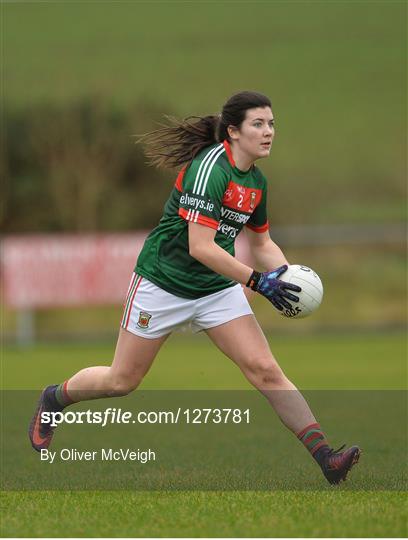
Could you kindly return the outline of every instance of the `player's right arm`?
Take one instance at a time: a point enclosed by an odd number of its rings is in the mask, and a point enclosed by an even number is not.
[[[190,255],[212,270],[218,273],[245,285],[265,296],[274,306],[277,310],[282,311],[284,307],[290,309],[291,305],[286,300],[286,298],[296,302],[299,298],[290,293],[289,290],[300,292],[300,287],[280,280],[279,277],[287,268],[286,264],[274,270],[267,272],[258,272],[242,263],[219,246],[214,241],[216,231],[206,226],[191,222],[188,223],[189,236],[189,251]]]
[[[192,222],[188,222],[189,248],[189,254],[203,264],[215,272],[240,283],[246,284],[251,276],[253,269],[239,261],[222,248],[216,244],[215,240],[216,230],[212,228]]]

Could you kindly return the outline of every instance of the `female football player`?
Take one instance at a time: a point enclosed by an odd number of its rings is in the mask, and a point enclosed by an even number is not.
[[[330,483],[340,483],[360,456],[360,449],[355,446],[345,451],[332,451],[323,432],[302,395],[285,375],[275,359],[247,301],[242,285],[264,296],[279,310],[291,307],[287,300],[298,301],[299,286],[283,282],[279,277],[287,268],[288,262],[281,250],[270,238],[267,216],[267,182],[255,162],[270,155],[275,132],[271,101],[261,93],[244,91],[232,96],[216,116],[192,117],[180,122],[176,121],[143,137],[147,155],[155,166],[180,169],[158,226],[150,233],[138,258],[128,291],[116,349],[112,365],[91,367],[81,370],[62,384],[49,386],[43,392],[30,427],[30,439],[35,450],[49,447],[54,430],[39,418],[42,411],[59,411],[73,402],[110,396],[123,396],[134,390],[148,371],[159,350],[169,335],[180,326],[190,322],[193,332],[204,331],[219,349],[236,363],[246,377],[267,399],[284,424],[298,437],[317,462]],[[234,241],[245,226],[256,270],[234,258]]]

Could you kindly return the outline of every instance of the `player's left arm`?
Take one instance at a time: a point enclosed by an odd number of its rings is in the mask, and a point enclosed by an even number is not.
[[[255,232],[248,228],[245,228],[246,233],[249,243],[251,255],[254,260],[255,264],[254,266],[261,271],[267,271],[289,263],[279,246],[271,239],[269,231],[261,232]]]

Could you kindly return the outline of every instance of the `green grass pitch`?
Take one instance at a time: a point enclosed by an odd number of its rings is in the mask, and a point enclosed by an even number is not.
[[[404,493],[397,491],[370,490],[352,491],[353,474],[347,483],[328,491],[283,491],[271,492],[249,491],[209,492],[197,491],[179,492],[79,491],[2,492],[2,536],[16,537],[29,536],[127,537],[206,536],[242,537],[287,536],[401,537],[407,534],[407,514]],[[271,345],[286,373],[303,389],[401,389],[406,378],[404,335],[398,334],[371,335],[344,335],[270,338]],[[164,347],[143,384],[143,389],[244,389],[248,387],[238,369],[211,345],[205,337],[194,338],[174,336]],[[4,350],[2,377],[4,389],[37,389],[48,383],[60,381],[83,366],[109,363],[114,343],[107,345],[40,345],[24,351],[10,346]],[[364,470],[364,456],[354,476],[361,475]]]
[[[238,90],[255,87],[272,95],[279,136],[274,159],[264,169],[274,179],[295,184],[299,201],[311,193],[316,198],[334,194],[329,201],[322,199],[314,219],[322,223],[404,220],[404,198],[397,185],[404,174],[404,114],[405,95],[406,3],[377,1],[331,2],[2,2],[4,45],[4,97],[8,108],[22,109],[34,103],[67,103],[91,95],[126,109],[141,103],[153,103],[164,111],[181,115],[217,112],[223,98]],[[365,455],[347,483],[329,491],[222,492],[42,491],[1,493],[1,535],[9,537],[289,537],[404,537],[408,534],[405,493],[382,490],[352,490],[353,482],[368,469]],[[271,347],[288,376],[302,389],[402,389],[407,379],[405,338],[400,334],[358,334],[281,337],[270,336]],[[238,369],[203,338],[174,337],[166,344],[141,387],[145,389],[242,389],[249,388]],[[109,364],[114,348],[113,344],[39,345],[31,349],[3,348],[2,383],[5,389],[39,389],[47,384],[61,381],[86,365]],[[386,255],[357,268],[377,296],[377,282],[368,271],[382,264],[400,295],[401,282],[394,265],[383,265]],[[347,290],[338,288],[331,306],[344,318],[352,282],[347,281]],[[361,301],[358,317],[377,308],[368,297]],[[358,159],[338,159],[355,153],[355,136],[359,137]],[[211,82],[198,91],[197,84],[209,72]],[[394,309],[387,295],[383,310]],[[323,180],[328,189],[319,195]]]

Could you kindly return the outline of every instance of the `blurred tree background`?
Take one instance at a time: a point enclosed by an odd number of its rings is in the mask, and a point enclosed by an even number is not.
[[[155,187],[155,196],[165,196],[170,189],[157,169],[147,168],[141,147],[135,145],[135,138],[132,134],[136,124],[143,131],[158,114],[146,105],[138,107],[134,112],[110,108],[100,99],[85,98],[65,105],[33,105],[23,110],[5,113],[5,167],[7,172],[2,220],[5,232],[97,231],[123,230],[154,227],[160,216],[161,209],[152,193],[152,181]]]
[[[120,231],[152,228],[157,223],[175,177],[175,171],[159,171],[147,166],[141,148],[134,144],[134,135],[154,129],[166,113],[180,117],[218,112],[229,95],[243,89],[256,89],[272,97],[277,133],[270,159],[258,163],[270,180],[269,209],[271,225],[315,225],[348,224],[361,225],[402,223],[406,216],[406,1],[264,1],[216,1],[2,2],[2,140],[1,167],[4,182],[0,217],[3,233],[86,231]],[[297,261],[326,266],[327,273],[336,274],[333,290],[341,305],[346,285],[341,282],[354,264],[348,283],[361,288],[365,309],[379,312],[380,302],[386,297],[391,316],[377,315],[396,324],[404,318],[405,307],[400,295],[404,285],[405,258],[402,244],[385,247],[378,244],[355,250],[346,246],[318,251],[302,245],[289,254]],[[386,278],[385,290],[377,295],[377,267]],[[352,313],[365,320],[356,301]]]

